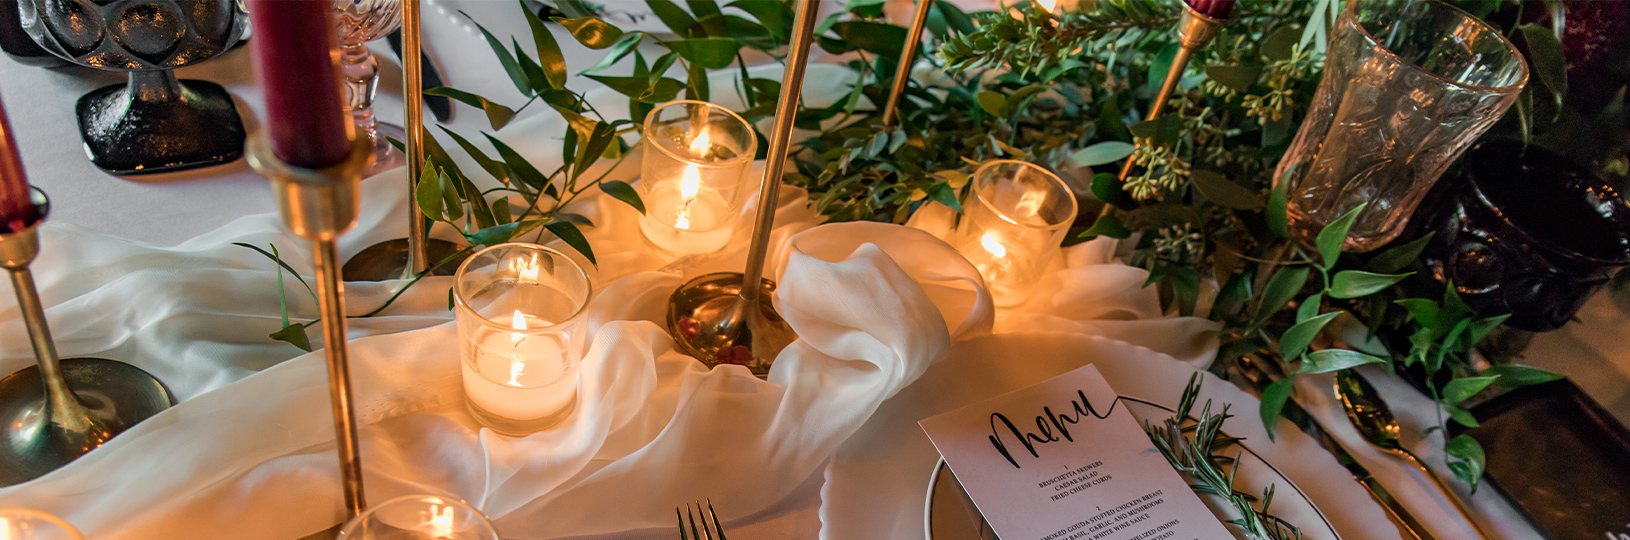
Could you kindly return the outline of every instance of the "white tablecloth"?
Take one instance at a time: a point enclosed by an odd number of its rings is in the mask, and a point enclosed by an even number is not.
[[[276,327],[276,299],[264,285],[269,262],[226,241],[241,240],[297,245],[276,231],[276,216],[264,215],[226,226],[238,217],[275,210],[268,185],[241,162],[187,173],[118,179],[98,172],[83,158],[72,116],[72,102],[83,92],[118,80],[118,76],[77,68],[54,71],[22,66],[8,59],[0,60],[0,86],[33,182],[53,195],[53,225],[38,270],[61,347],[69,354],[98,352],[117,358],[141,358],[184,399],[195,398],[290,359],[297,351],[263,337]],[[1622,311],[1604,297],[1594,300],[1580,316],[1586,322],[1539,338],[1528,362],[1571,375],[1622,419],[1630,415],[1630,360],[1600,339],[1602,327],[1622,318]],[[454,13],[464,9],[501,34],[522,31],[516,21],[486,15],[515,9],[508,1],[428,2],[425,34],[449,84],[503,100],[520,101],[480,39]],[[786,497],[747,516],[732,511],[731,528],[740,537],[808,538],[817,535],[822,472],[791,480]],[[1203,361],[1207,341],[1204,326],[1176,318],[1140,325],[1100,314],[1057,318],[1055,330],[1111,336]],[[1393,491],[1431,519],[1443,538],[1466,537],[1447,517],[1447,504],[1433,496],[1423,477],[1361,443],[1330,406],[1315,409],[1365,465],[1387,480]],[[180,76],[219,81],[237,96],[248,127],[255,131],[260,101],[243,48],[204,64],[180,70]],[[433,326],[447,319],[435,311],[436,299],[425,299],[392,311],[393,316],[357,321],[352,330],[356,336],[389,334]],[[133,311],[109,308],[108,288],[134,303],[145,297],[157,302],[174,295],[196,295],[200,287],[222,292],[211,302],[196,303],[137,328],[129,324]],[[1101,272],[1118,273],[1122,288],[1100,288],[1106,295],[1071,298],[1076,306],[1141,300],[1126,293],[1142,280],[1102,261],[1077,260],[1057,278],[1066,279],[1090,262]],[[363,232],[347,237],[342,247],[349,253],[400,228],[400,208],[365,207]],[[4,367],[9,371],[30,362],[21,340],[14,306],[0,316],[7,326]],[[1477,496],[1479,510],[1500,523],[1506,539],[1531,536],[1487,490]],[[387,78],[379,104],[381,120],[400,121],[400,103],[389,81],[397,72],[384,61]],[[208,320],[217,313],[261,313],[261,326],[209,325]],[[452,128],[468,135],[485,128],[483,118],[468,107],[458,109]],[[164,279],[163,268],[220,265],[203,279]],[[350,287],[356,306],[389,293],[389,284],[363,284]],[[197,340],[199,347],[169,349],[176,357],[156,358],[146,344]],[[200,378],[189,366],[222,356],[238,362]],[[1328,405],[1327,387],[1307,382],[1299,391],[1299,398]],[[592,63],[599,53],[578,49],[567,60],[574,73]],[[1375,378],[1386,394],[1404,402],[1416,397],[1401,386]],[[69,502],[0,496],[0,501],[61,508]],[[126,275],[130,254],[148,256],[142,267],[149,276]],[[395,188],[396,176],[371,179],[365,187],[383,193]],[[1426,414],[1405,415],[1406,431],[1418,433]],[[621,537],[671,537],[665,529],[617,534]],[[140,290],[117,290],[121,280],[147,279]],[[614,259],[601,265],[614,278],[625,274]],[[1012,330],[1020,319],[1003,316],[997,331]],[[324,448],[312,448],[308,459],[330,459]],[[632,261],[647,257],[628,250],[621,255]],[[1366,531],[1388,536],[1385,523]],[[75,318],[56,316],[68,312],[94,314]],[[148,244],[177,246],[160,253]],[[586,88],[594,83],[575,78],[573,84]],[[1417,446],[1432,455],[1430,440]],[[556,39],[567,45],[572,39],[561,33]],[[954,361],[932,370],[953,370]],[[1081,250],[1075,257],[1096,256]]]

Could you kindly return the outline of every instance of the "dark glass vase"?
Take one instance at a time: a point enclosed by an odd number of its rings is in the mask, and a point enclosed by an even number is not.
[[[1453,283],[1465,302],[1483,316],[1511,314],[1505,325],[1530,332],[1550,331],[1565,325],[1615,270],[1630,265],[1630,201],[1581,166],[1553,152],[1511,141],[1489,141],[1470,151],[1455,172],[1433,192],[1412,223],[1410,239],[1430,231],[1435,233],[1421,258],[1436,280]]]
[[[76,110],[81,134],[92,163],[113,174],[130,175],[175,171],[229,162],[241,157],[246,133],[231,96],[219,85],[205,81],[176,79],[171,70],[207,60],[235,45],[246,30],[247,14],[237,0],[24,0],[19,4],[20,23],[25,32],[45,50],[72,63],[99,69],[128,72],[128,83],[100,88],[80,98]]]

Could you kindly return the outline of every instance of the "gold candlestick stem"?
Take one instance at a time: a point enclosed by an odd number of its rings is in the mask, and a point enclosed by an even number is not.
[[[775,283],[762,277],[778,199],[778,192],[790,147],[790,139],[819,8],[819,0],[799,0],[791,42],[760,193],[758,212],[745,270],[742,274],[717,273],[700,276],[683,285],[670,297],[668,317],[669,329],[681,350],[711,366],[721,363],[744,365],[757,376],[766,378],[777,354],[797,338],[796,334],[776,312],[766,293],[774,291]]]
[[[892,124],[897,115],[898,104],[909,81],[912,67],[921,44],[922,35],[926,25],[927,17],[931,9],[933,0],[917,0],[911,25],[900,56],[899,61],[884,110],[882,122],[885,126]]]
[[[250,162],[255,169],[273,180],[283,219],[293,233],[312,242],[316,278],[326,354],[331,404],[347,517],[356,517],[366,506],[357,429],[353,409],[348,360],[347,333],[343,278],[335,246],[336,238],[354,226],[358,210],[358,182],[373,158],[367,139],[356,138],[351,157],[338,165],[319,170],[299,168],[283,162],[275,156],[266,137],[259,135],[250,141]]]
[[[343,274],[357,281],[381,281],[391,279],[411,279],[428,269],[432,259],[440,261],[460,251],[460,247],[451,242],[429,238],[426,219],[416,201],[417,182],[422,176],[425,158],[424,141],[422,62],[421,8],[419,0],[403,0],[401,6],[402,21],[401,25],[405,112],[405,141],[408,182],[408,233],[406,238],[389,240],[372,245],[353,256],[344,266]],[[434,275],[452,276],[462,258],[449,261],[435,269]]]
[[[424,145],[422,62],[422,43],[419,0],[403,0],[402,5],[402,56],[404,71],[404,93],[406,102],[405,121],[407,126],[405,143],[408,162],[409,205],[408,263],[403,270],[403,279],[410,279],[428,267],[428,257],[424,243],[427,236],[424,216],[419,206],[414,202],[418,181],[423,171],[424,155]]]
[[[173,395],[148,373],[129,364],[98,358],[59,359],[29,266],[39,252],[37,227],[44,219],[50,205],[43,192],[32,189],[36,214],[23,230],[0,233],[0,264],[8,272],[38,364],[0,379],[0,465],[0,486],[14,485],[31,480],[60,467],[97,448],[130,427],[174,404]]]
[[[1180,48],[1175,56],[1161,88],[1152,103],[1146,120],[1155,120],[1160,118],[1172,94],[1186,70],[1186,66],[1193,54],[1214,39],[1224,21],[1204,15],[1196,11],[1185,2],[1183,6],[1184,11],[1179,24],[1180,40]],[[1123,183],[1134,168],[1134,159],[1129,156],[1118,177]],[[1106,215],[1113,206],[1105,205]]]

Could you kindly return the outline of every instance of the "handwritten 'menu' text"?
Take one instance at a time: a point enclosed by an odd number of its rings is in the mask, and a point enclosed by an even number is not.
[[[1026,432],[1017,427],[1009,418],[999,412],[990,413],[990,421],[992,432],[989,439],[994,448],[1016,468],[1021,468],[1004,441],[1004,435],[1010,435],[1029,452],[1032,457],[1039,457],[1037,445],[1060,441],[1075,442],[1069,431],[1069,426],[1079,424],[1086,416],[1102,420],[1111,414],[1118,403],[1118,399],[1110,404],[1109,408],[1100,413],[1089,400],[1084,391],[1078,390],[1078,398],[1070,403],[1073,414],[1056,414],[1048,407],[1044,407],[1041,415],[1035,416],[1036,430],[1032,432]]]

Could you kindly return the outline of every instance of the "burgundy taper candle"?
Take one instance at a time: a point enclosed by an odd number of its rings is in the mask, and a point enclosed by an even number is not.
[[[0,228],[7,229],[0,232],[15,232],[24,227],[34,216],[34,208],[29,187],[18,148],[2,102],[0,105]]]
[[[333,9],[330,0],[251,0],[249,11],[255,34],[251,42],[264,95],[267,114],[266,129],[277,157],[288,164],[309,169],[325,168],[344,161],[351,152],[351,121],[345,113],[329,17]]]

